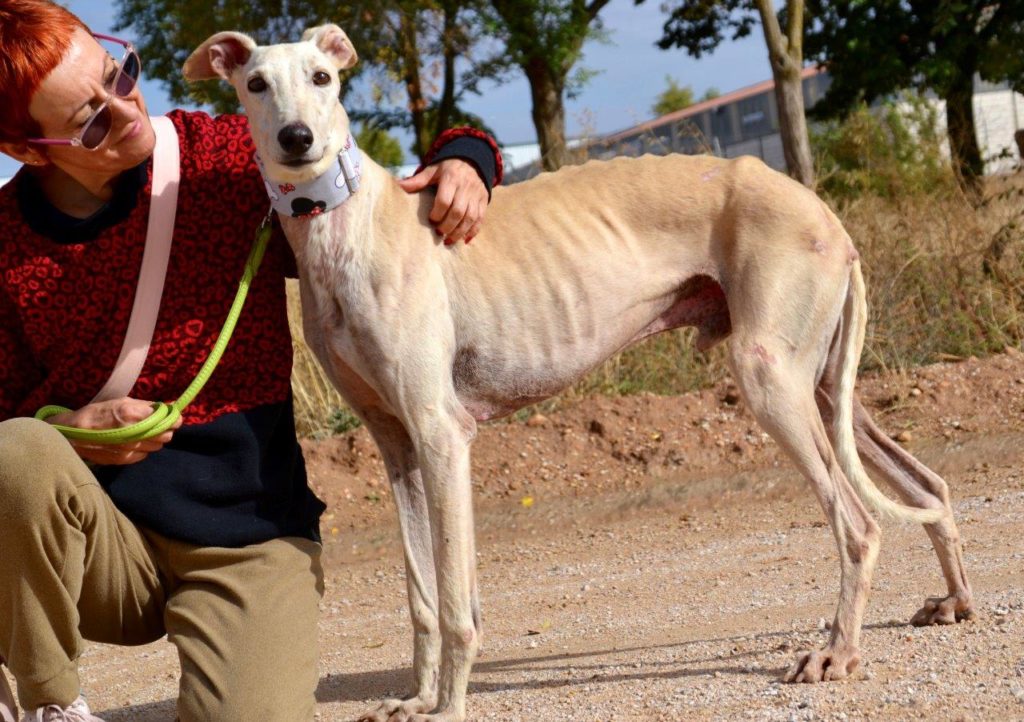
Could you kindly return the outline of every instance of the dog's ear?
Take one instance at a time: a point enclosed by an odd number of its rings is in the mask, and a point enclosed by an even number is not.
[[[337,69],[342,70],[350,68],[358,61],[357,54],[349,38],[341,28],[333,24],[328,24],[307,29],[302,36],[302,40],[312,42],[335,62]]]
[[[229,79],[231,72],[236,68],[245,64],[256,47],[255,41],[248,36],[237,32],[220,32],[210,37],[190,55],[183,67],[183,73],[186,80],[190,82],[218,77]]]

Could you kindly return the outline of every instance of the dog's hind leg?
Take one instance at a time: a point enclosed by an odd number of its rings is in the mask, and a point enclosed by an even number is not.
[[[959,531],[954,519],[947,483],[939,476],[881,431],[856,396],[853,400],[853,424],[857,449],[866,466],[874,477],[885,481],[905,503],[916,508],[940,510],[944,512],[940,520],[923,525],[936,551],[947,585],[947,597],[930,597],[910,621],[915,625],[949,624],[974,618],[973,598],[964,563]],[[832,399],[837,381],[839,343],[834,343],[816,394],[819,409],[827,427],[831,430],[834,416]]]
[[[786,349],[773,347],[769,340],[745,335],[741,333],[730,339],[730,360],[737,385],[758,421],[794,462],[810,483],[830,523],[837,542],[841,565],[841,585],[838,606],[829,641],[824,649],[802,654],[785,676],[785,681],[810,682],[844,679],[859,665],[859,641],[863,614],[867,600],[872,572],[880,545],[879,529],[841,469],[814,401],[813,392],[813,372],[801,368],[807,364],[787,358]]]
[[[367,426],[379,447],[395,497],[405,560],[407,590],[414,635],[413,666],[416,686],[414,692],[404,699],[385,699],[377,708],[360,717],[360,722],[403,722],[413,715],[430,711],[436,706],[440,647],[440,635],[438,623],[437,591],[428,512],[422,477],[414,445],[405,429],[397,418],[380,413],[366,413]]]
[[[959,530],[955,522],[947,484],[942,478],[897,444],[879,429],[860,402],[855,400],[854,423],[858,447],[866,464],[877,476],[886,481],[906,503],[923,508],[941,508],[946,512],[939,521],[924,526],[938,557],[947,585],[947,596],[928,598],[923,607],[914,614],[910,622],[916,626],[953,623],[974,618],[973,597],[965,568]]]

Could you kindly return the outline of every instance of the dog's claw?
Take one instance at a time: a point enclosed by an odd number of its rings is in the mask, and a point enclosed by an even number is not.
[[[419,713],[425,712],[434,707],[433,703],[425,701],[417,696],[405,700],[393,699],[385,699],[378,707],[359,718],[358,722],[407,722],[420,716]]]
[[[801,654],[794,665],[788,670],[783,679],[786,683],[811,683],[825,681],[834,681],[845,679],[859,666],[860,658],[858,651],[853,648],[841,650],[827,648]]]
[[[954,596],[944,597],[936,597],[928,598],[922,608],[914,614],[910,623],[914,626],[947,625],[962,621],[972,620],[976,617],[971,600]]]

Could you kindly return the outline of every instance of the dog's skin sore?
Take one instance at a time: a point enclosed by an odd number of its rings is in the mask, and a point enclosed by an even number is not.
[[[770,353],[768,351],[762,344],[758,343],[753,346],[753,354],[760,360],[769,365],[774,365],[777,361],[776,357]]]

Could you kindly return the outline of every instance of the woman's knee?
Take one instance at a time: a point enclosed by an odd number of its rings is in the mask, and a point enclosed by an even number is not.
[[[52,503],[59,485],[70,483],[72,478],[71,467],[81,465],[80,471],[86,469],[64,437],[48,423],[31,418],[16,418],[0,422],[0,515],[19,514],[29,511],[33,505]]]

